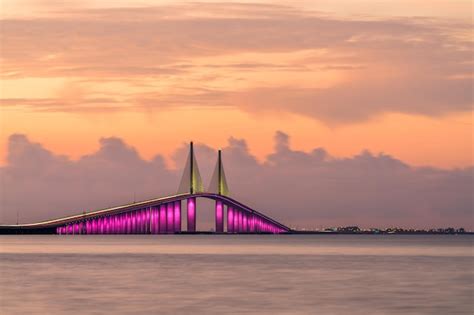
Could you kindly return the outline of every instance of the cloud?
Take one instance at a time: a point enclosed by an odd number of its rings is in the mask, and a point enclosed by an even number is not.
[[[250,112],[289,112],[304,115],[329,123],[349,123],[363,121],[387,112],[395,112],[436,116],[472,110],[472,42],[469,37],[471,25],[462,21],[420,18],[337,18],[288,6],[222,3],[174,5],[140,8],[109,8],[90,10],[64,10],[40,18],[2,19],[2,79],[32,77],[70,77],[85,82],[93,83],[101,99],[115,100],[114,92],[105,86],[106,82],[120,82],[129,88],[119,90],[123,98],[111,106],[104,106],[103,102],[90,103],[80,97],[61,107],[62,98],[58,97],[52,111],[83,111],[129,109],[141,110],[145,107],[186,106],[232,106]],[[9,106],[25,106],[25,101],[8,99]],[[27,104],[35,108],[35,102],[31,100]]]
[[[117,110],[124,110],[126,107],[116,99],[110,98],[90,98],[82,98],[79,104],[70,98],[69,101],[63,98],[58,99],[56,98],[32,98],[28,99],[18,98],[7,98],[1,99],[1,106],[7,108],[7,107],[14,108],[28,108],[36,112],[80,112],[84,113],[89,112],[109,112]]]
[[[467,112],[472,110],[472,79],[464,79],[428,78],[414,76],[410,78],[401,78],[397,80],[385,80],[379,81],[375,79],[366,81],[362,80],[324,89],[316,88],[295,88],[291,87],[269,88],[259,88],[236,94],[234,101],[241,103],[241,108],[251,112],[257,111],[269,113],[273,111],[287,111],[312,117],[330,123],[349,123],[357,121],[363,121],[386,112],[416,114],[432,116],[439,116],[455,112]]]
[[[364,227],[377,226],[431,227],[436,226],[462,226],[472,229],[473,191],[473,167],[447,170],[426,167],[415,168],[385,153],[374,154],[366,150],[352,157],[339,158],[332,156],[322,148],[316,148],[310,152],[295,151],[291,148],[290,137],[279,130],[275,135],[275,150],[261,163],[249,152],[245,139],[230,138],[227,146],[222,149],[226,174],[232,194],[235,198],[291,226],[314,227],[357,224]],[[0,220],[4,223],[15,223],[17,210],[22,222],[30,222],[130,202],[134,197],[138,200],[161,196],[176,192],[182,169],[169,169],[160,155],[149,161],[142,159],[135,149],[118,138],[101,138],[99,150],[75,161],[47,150],[40,144],[32,142],[24,135],[15,134],[9,137],[8,152],[8,164],[0,168],[1,185]],[[216,150],[204,144],[196,144],[196,154],[206,187],[215,162]],[[172,156],[178,166],[183,164],[187,154],[187,144],[183,144]],[[205,219],[201,226],[212,227],[212,222],[209,214],[204,214],[205,203],[198,216]]]

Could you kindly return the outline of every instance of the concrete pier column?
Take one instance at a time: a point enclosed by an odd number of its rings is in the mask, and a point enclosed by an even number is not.
[[[117,216],[116,215],[112,215],[114,216],[111,216],[111,232],[112,234],[116,234],[117,232],[116,233],[116,229],[117,223],[116,225],[117,220]]]
[[[141,211],[137,210],[135,211],[134,212],[134,224],[135,222],[134,234],[139,234],[140,232],[140,212]]]
[[[234,215],[233,232],[235,233],[239,233],[239,211],[238,209],[234,209]]]
[[[157,234],[160,233],[160,208],[158,207],[154,207],[153,210],[154,215],[153,220],[155,228],[153,234]]]
[[[138,223],[137,234],[142,234],[143,232],[143,227],[144,221],[143,214],[142,210],[138,210],[137,213],[137,219]]]
[[[227,209],[227,233],[233,233],[234,231],[234,211],[232,207],[230,206],[228,206]]]
[[[142,210],[138,210],[137,213],[138,225],[137,234],[143,234],[144,221],[145,221],[143,216],[143,212]]]
[[[154,234],[155,224],[154,218],[155,219],[154,207],[150,207],[150,234]]]
[[[115,234],[115,216],[110,216],[109,219],[109,226],[110,224],[109,230],[109,234]]]
[[[129,217],[128,213],[125,213],[123,219],[123,224],[124,234],[129,234],[128,227],[129,221]]]
[[[131,213],[126,213],[126,220],[125,224],[126,234],[131,234],[132,232],[132,218]]]
[[[150,212],[149,217],[150,215],[149,222],[149,226],[150,234],[155,234],[155,226],[156,228],[155,219],[155,211],[154,207],[150,207]]]
[[[143,234],[147,234],[147,222],[148,224],[147,217],[147,210],[146,208],[141,210],[141,216],[142,224],[141,233]]]
[[[190,232],[195,232],[196,230],[196,197],[192,197],[187,199],[187,231]]]
[[[181,201],[175,201],[174,204],[174,231],[177,232],[181,232]]]
[[[160,205],[159,218],[159,232],[160,234],[168,232],[167,231],[167,215],[166,217],[167,208],[165,204],[161,204],[163,205]]]
[[[155,224],[154,220],[155,218],[154,207],[150,207],[149,222],[149,228],[150,234],[154,234]]]
[[[239,233],[242,233],[243,231],[243,211],[239,211],[238,220],[239,224],[238,222],[239,228]]]
[[[134,213],[135,221],[135,234],[140,234],[141,225],[141,221],[140,210],[136,210]]]
[[[137,210],[137,234],[142,234],[143,232],[143,225],[144,221],[143,219],[142,210]]]
[[[216,200],[215,209],[215,231],[218,233],[223,233],[224,231],[224,221],[223,223],[224,215],[224,210],[223,208],[224,206],[221,200]]]
[[[109,220],[110,222],[109,218],[110,219],[109,217],[105,217],[104,220],[104,232],[105,230],[104,234],[109,234],[110,225]]]
[[[95,234],[96,225],[95,223],[95,219],[91,219],[89,222],[90,222],[90,234]]]
[[[142,210],[137,210],[136,214],[137,216],[137,234],[142,234],[143,224],[144,222],[142,214]]]
[[[115,215],[115,234],[120,234],[121,232],[120,227],[121,229],[120,220],[120,214],[116,214],[118,215]]]
[[[129,214],[127,213],[125,213],[123,218],[124,222],[123,223],[124,227],[123,228],[124,230],[124,234],[129,234]]]
[[[131,234],[136,234],[136,213],[137,212],[133,211],[131,213]]]
[[[248,232],[248,217],[246,212],[243,213],[242,224],[243,228],[243,232],[246,233]]]
[[[145,213],[145,234],[151,234],[151,207],[144,209]]]
[[[150,217],[151,211],[150,213],[150,208],[146,208],[144,209],[143,210],[143,229],[144,229],[143,233],[148,234],[150,234]]]
[[[169,203],[165,206],[167,206],[167,233],[174,233],[174,203]]]
[[[154,207],[152,207],[151,212],[151,234],[157,234],[159,230],[159,224],[158,220],[159,220],[158,208]]]

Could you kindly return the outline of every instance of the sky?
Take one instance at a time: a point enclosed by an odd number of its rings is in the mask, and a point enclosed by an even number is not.
[[[1,178],[0,222],[13,222],[18,211],[25,222],[121,203],[130,199],[131,185],[139,199],[175,192],[187,141],[197,142],[200,162],[210,173],[217,148],[224,148],[229,184],[234,194],[257,208],[294,226],[307,227],[351,224],[389,226],[465,225],[472,220],[473,167],[472,4],[470,0],[390,0],[189,2],[173,1],[115,1],[0,0],[0,172]],[[280,198],[283,190],[289,197]]]

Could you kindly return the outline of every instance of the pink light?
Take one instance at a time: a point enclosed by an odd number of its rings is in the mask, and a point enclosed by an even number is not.
[[[161,208],[157,207],[155,209],[155,216],[156,224],[155,233],[157,234],[159,233],[161,229],[160,222],[160,209]]]
[[[173,233],[174,231],[174,203],[169,203],[165,206],[168,208],[166,210],[167,214],[167,233]]]
[[[232,207],[228,206],[227,209],[227,232],[229,233],[233,233],[234,231],[234,212]]]
[[[167,219],[166,215],[167,209],[165,204],[161,204],[163,205],[160,205],[160,228],[159,232],[162,233],[166,233],[167,231]]]
[[[151,207],[145,210],[145,214],[146,228],[145,233],[150,234],[151,234]]]
[[[192,197],[187,199],[187,228],[188,232],[195,232],[196,230],[196,197]]]
[[[246,233],[248,232],[248,218],[246,213],[242,213],[242,214],[243,232]]]
[[[103,218],[104,222],[104,234],[109,234],[109,218],[107,217],[105,217]]]
[[[215,225],[216,223],[215,230],[216,232],[220,233],[224,232],[223,215],[223,206],[222,201],[217,200],[216,202],[215,209]]]
[[[239,219],[239,211],[238,209],[234,209],[234,216],[233,231],[234,233],[238,233],[240,232]]]
[[[238,219],[239,233],[242,233],[243,231],[243,215],[242,211],[239,210],[238,215]]]
[[[158,224],[158,216],[157,209],[154,207],[152,207],[151,210],[151,233],[153,234],[157,234],[159,229]]]
[[[181,201],[175,201],[174,204],[174,228],[175,232],[181,232]]]
[[[253,233],[254,232],[255,232],[254,220],[254,216],[255,215],[251,214],[249,216],[249,232]]]

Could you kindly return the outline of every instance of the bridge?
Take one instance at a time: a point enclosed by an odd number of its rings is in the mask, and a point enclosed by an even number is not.
[[[264,214],[253,209],[230,197],[222,161],[222,155],[219,149],[215,168],[208,190],[204,190],[202,181],[194,152],[193,144],[191,141],[189,152],[177,194],[173,195],[84,213],[35,223],[11,225],[0,225],[0,234],[54,234],[67,235],[100,234],[161,234],[196,233],[197,198],[207,198],[215,201],[215,233],[268,233],[272,234],[287,233],[291,231],[288,227]],[[186,229],[181,228],[184,220],[182,203],[186,203]]]

